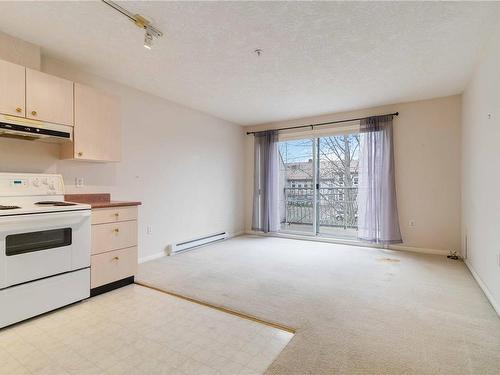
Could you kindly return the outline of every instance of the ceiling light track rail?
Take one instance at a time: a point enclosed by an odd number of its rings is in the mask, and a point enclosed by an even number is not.
[[[104,3],[116,10],[127,17],[132,21],[135,23],[135,19],[133,14],[124,8],[117,4],[112,1],[106,0],[102,0]]]
[[[102,0],[102,2],[109,6],[120,13],[128,18],[137,26],[145,30],[145,34],[144,47],[148,49],[152,49],[152,42],[154,37],[158,38],[163,36],[163,32],[150,23],[151,22],[143,16],[139,14],[132,14],[131,12],[112,1],[108,0]]]
[[[276,129],[272,129],[260,131],[253,131],[245,133],[248,135],[262,133],[271,130],[275,130],[279,131],[290,130],[295,129],[308,128],[312,130],[316,127],[343,123],[355,121],[360,121],[371,117],[394,116],[398,116],[400,112],[395,112],[393,113],[385,114],[381,115],[371,116],[356,118],[341,120],[327,122],[312,124],[295,126],[289,127],[285,127]]]

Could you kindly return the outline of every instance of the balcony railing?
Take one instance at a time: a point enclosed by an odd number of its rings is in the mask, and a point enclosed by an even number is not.
[[[358,209],[357,203],[358,187],[320,187],[318,197],[319,205],[319,225],[347,229],[357,229]],[[314,199],[315,189],[311,188],[284,188],[285,206],[285,223],[292,224],[313,224],[314,210]]]

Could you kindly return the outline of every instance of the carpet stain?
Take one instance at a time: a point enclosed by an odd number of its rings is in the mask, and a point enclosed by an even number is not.
[[[397,263],[401,261],[399,259],[391,258],[378,258],[379,261],[389,263]]]

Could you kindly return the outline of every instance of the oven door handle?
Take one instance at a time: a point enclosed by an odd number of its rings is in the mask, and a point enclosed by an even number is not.
[[[90,208],[85,210],[80,210],[60,212],[49,213],[31,214],[25,214],[8,216],[0,217],[0,228],[10,225],[18,225],[22,223],[22,226],[26,226],[30,223],[34,223],[47,222],[47,220],[51,220],[50,223],[54,223],[75,224],[88,217],[90,217],[91,213]]]

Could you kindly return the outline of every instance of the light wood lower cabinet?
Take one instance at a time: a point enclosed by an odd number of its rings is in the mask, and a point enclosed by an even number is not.
[[[92,211],[92,224],[96,224],[111,223],[125,221],[133,220],[137,220],[137,206],[126,206],[124,207],[116,207],[104,208],[96,209]]]
[[[91,288],[95,288],[107,284],[135,275],[137,272],[137,248],[135,245],[134,247],[111,251],[91,256]]]
[[[92,228],[92,247],[91,251],[92,255],[99,254],[103,252],[125,248],[135,246],[137,245],[137,220],[128,221],[95,225]]]
[[[124,207],[102,208],[92,210],[91,274],[91,288],[93,289],[134,276],[137,272],[137,248],[138,238],[137,207]]]

